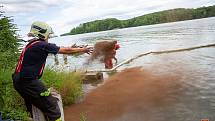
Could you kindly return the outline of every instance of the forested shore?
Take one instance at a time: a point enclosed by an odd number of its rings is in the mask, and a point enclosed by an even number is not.
[[[86,33],[102,31],[117,29],[124,28],[140,26],[156,24],[172,22],[188,20],[204,18],[211,17],[215,16],[215,5],[212,6],[193,9],[190,9],[180,8],[162,11],[148,14],[136,17],[126,20],[119,20],[115,18],[109,18],[102,20],[96,20],[94,21],[81,24],[77,27],[73,28],[69,33],[62,34],[62,36],[68,35],[72,35]]]

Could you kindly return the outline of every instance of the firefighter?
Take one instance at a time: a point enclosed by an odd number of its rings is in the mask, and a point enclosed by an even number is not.
[[[20,56],[17,66],[13,75],[12,75],[14,87],[24,100],[28,111],[30,112],[32,117],[32,104],[41,110],[44,114],[48,121],[61,121],[60,116],[61,118],[61,113],[59,108],[57,104],[57,100],[51,95],[50,94],[50,90],[46,88],[42,81],[40,79],[43,73],[43,71],[48,54],[69,54],[81,52],[82,53],[86,53],[90,54],[92,52],[92,48],[90,47],[77,48],[69,47],[59,47],[54,44],[50,43],[48,43],[48,40],[53,34],[52,28],[47,24],[43,22],[42,22],[37,21],[32,24],[29,34],[28,32],[28,36],[33,36],[33,39],[29,40],[29,42],[24,48]]]

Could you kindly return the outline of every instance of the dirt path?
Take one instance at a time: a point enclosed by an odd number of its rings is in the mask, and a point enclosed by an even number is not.
[[[171,75],[156,75],[148,70],[143,70],[140,68],[131,68],[117,74],[108,79],[106,83],[100,87],[94,90],[89,94],[87,96],[84,101],[78,104],[75,104],[65,108],[65,121],[80,121],[80,114],[84,114],[87,118],[87,121],[133,121],[152,120],[156,120],[157,117],[153,114],[158,114],[155,112],[161,111],[164,109],[168,110],[169,106],[173,105],[175,101],[175,95],[180,96],[178,89],[180,89],[179,76]],[[171,97],[166,99],[166,96]]]

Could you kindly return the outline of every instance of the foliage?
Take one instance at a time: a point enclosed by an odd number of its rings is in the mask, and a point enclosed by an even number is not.
[[[88,33],[93,31],[94,32],[107,30],[111,30],[117,28],[121,28],[121,24],[120,20],[113,18],[107,18],[109,19],[101,20],[97,20],[95,21],[82,24],[80,26],[73,29],[68,34],[75,34]],[[67,34],[63,34],[66,35],[67,35]]]
[[[9,17],[3,16],[3,14],[0,14],[0,70],[5,70],[10,68],[14,68],[17,62],[18,56],[19,55],[18,52],[19,52],[18,48],[19,44],[16,38],[16,29],[14,24],[12,24],[13,20]]]
[[[81,113],[80,116],[80,121],[87,121],[87,117],[85,113]]]
[[[52,70],[48,68],[45,71],[43,76],[42,79],[46,83],[47,87],[53,87],[60,91],[61,97],[62,95],[63,103],[64,105],[68,105],[74,103],[82,94],[82,81],[83,77],[80,73],[74,72],[59,72]]]
[[[69,33],[64,34],[61,36],[67,35],[71,35],[85,33],[102,31],[115,29],[122,28],[132,27],[148,25],[155,24],[180,21],[186,20],[197,19],[202,18],[211,17],[215,16],[215,4],[214,6],[204,7],[199,8],[195,9],[187,9],[181,8],[169,10],[161,11],[162,12],[157,12],[141,16],[126,20],[120,20],[113,18],[111,18],[103,20],[98,20],[82,24],[77,27],[72,29]]]
[[[19,95],[15,90],[13,87],[13,84],[11,78],[11,73],[14,71],[10,70],[3,70],[5,71],[0,71],[0,85],[1,97],[3,102],[2,103],[2,107],[0,104],[0,111],[4,112],[3,113],[3,117],[4,119],[8,119],[12,118],[13,119],[26,121],[28,116],[28,115],[25,111],[24,103],[22,99]]]
[[[12,17],[7,17],[2,14],[5,12],[0,11],[0,110],[3,114],[3,118],[11,118],[21,120],[27,120],[23,117],[27,117],[27,113],[24,112],[23,102],[18,93],[14,90],[11,77],[13,70],[11,69],[15,68],[17,61],[19,53],[19,44],[16,38],[17,35],[16,32],[17,31],[15,26],[12,22],[14,21],[10,18]]]

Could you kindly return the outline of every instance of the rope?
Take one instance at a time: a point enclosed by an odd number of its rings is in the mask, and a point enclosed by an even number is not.
[[[93,70],[85,71],[88,72],[112,72],[117,71],[115,70],[125,64],[127,64],[131,62],[136,59],[141,58],[139,57],[145,56],[151,54],[159,54],[172,53],[185,51],[189,51],[197,49],[211,47],[215,46],[215,44],[206,44],[208,45],[203,45],[194,47],[179,49],[172,50],[158,51],[153,51],[137,55],[137,56],[130,58],[122,62],[113,68],[111,69],[107,69]]]

